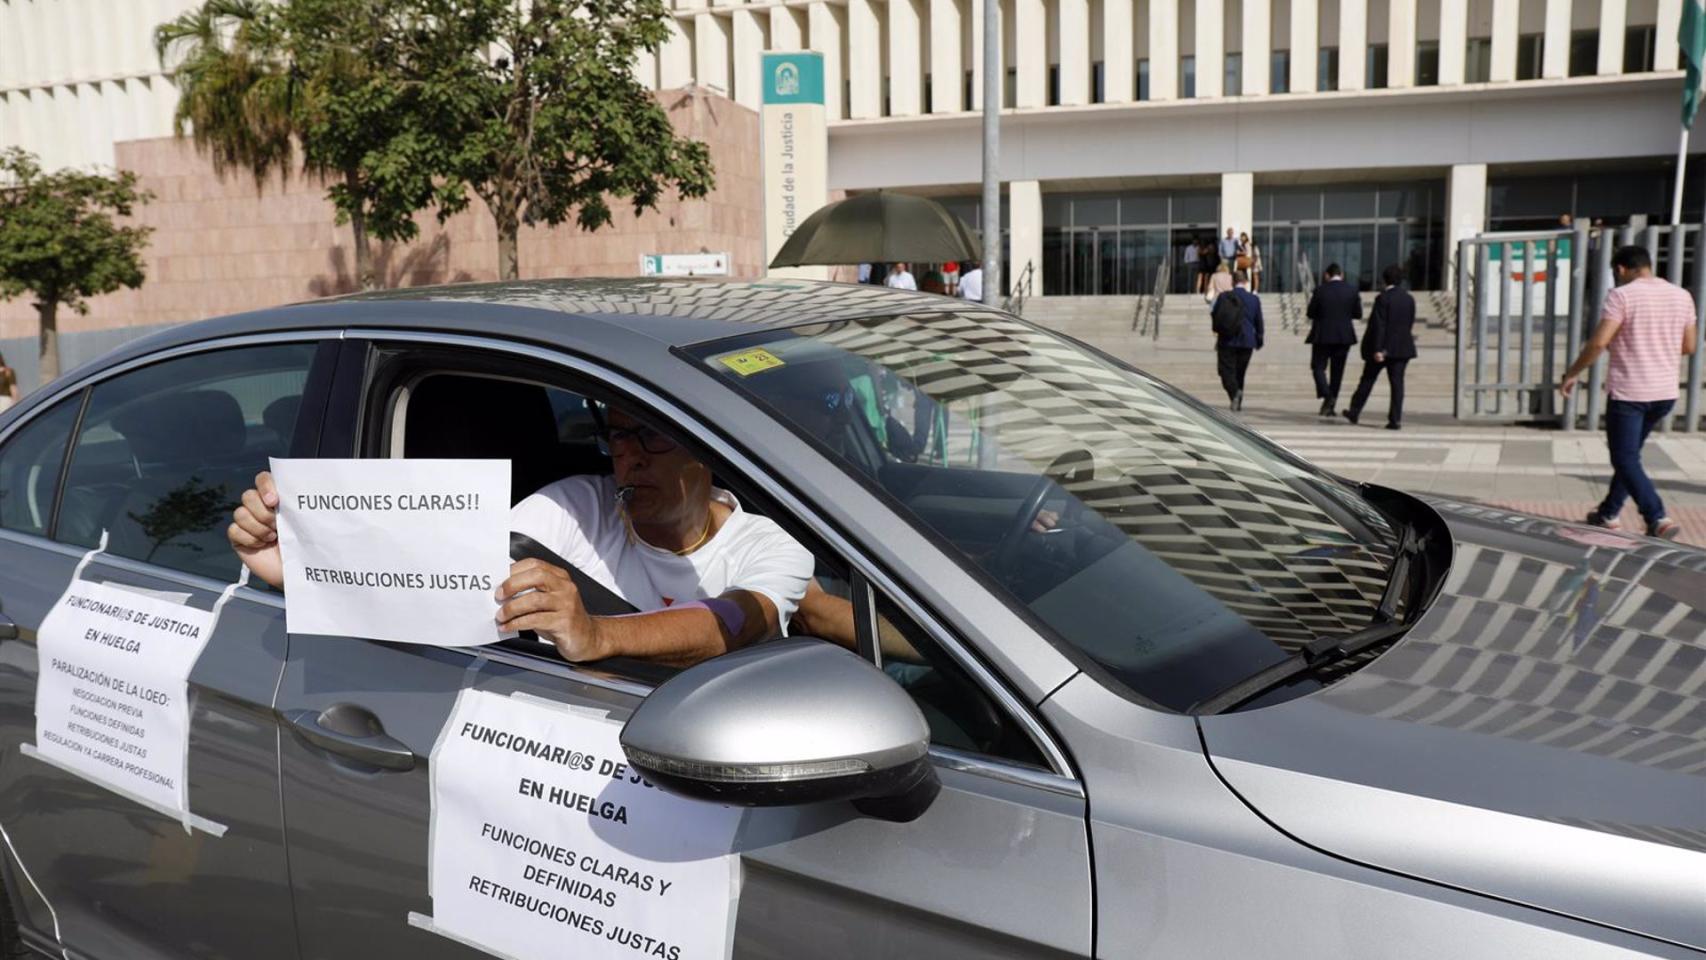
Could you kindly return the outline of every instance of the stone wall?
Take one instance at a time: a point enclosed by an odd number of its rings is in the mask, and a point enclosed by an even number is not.
[[[87,316],[61,309],[60,328],[68,334],[126,327],[153,327],[348,292],[355,288],[348,226],[337,226],[322,185],[298,177],[281,186],[275,179],[258,190],[249,176],[220,180],[188,142],[168,138],[122,142],[115,147],[119,166],[138,172],[143,185],[157,196],[137,217],[155,228],[146,257],[147,281],[142,288],[93,299]],[[761,275],[763,250],[758,115],[732,101],[705,91],[673,90],[658,94],[678,131],[709,144],[715,168],[716,189],[704,200],[683,201],[670,194],[654,211],[636,218],[631,207],[615,206],[613,225],[589,234],[570,223],[556,228],[524,228],[518,241],[522,278],[638,275],[640,256],[652,253],[728,252],[736,278]],[[429,212],[418,217],[423,231],[417,242],[398,246],[375,244],[376,272],[384,286],[408,286],[496,279],[497,247],[491,216],[476,198],[471,208],[440,226]],[[34,346],[36,311],[25,297],[0,304],[0,340],[20,371],[35,365],[15,353]]]

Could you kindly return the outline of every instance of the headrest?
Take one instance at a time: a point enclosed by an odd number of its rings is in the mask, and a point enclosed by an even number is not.
[[[246,428],[240,405],[230,394],[214,390],[193,390],[149,397],[136,402],[113,419],[113,428],[130,443],[132,455],[142,464],[192,461],[241,455],[246,446]]]
[[[269,403],[262,413],[262,423],[274,432],[284,446],[280,453],[287,451],[291,441],[297,416],[301,405],[302,397],[298,394],[278,398]]]

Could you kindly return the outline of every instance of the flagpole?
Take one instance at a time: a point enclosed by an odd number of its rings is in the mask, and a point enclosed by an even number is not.
[[[1681,222],[1683,191],[1687,160],[1687,148],[1690,130],[1686,125],[1681,130],[1670,222],[1673,227]]]

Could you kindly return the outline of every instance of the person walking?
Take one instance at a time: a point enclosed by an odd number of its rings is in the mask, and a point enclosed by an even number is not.
[[[1671,415],[1678,395],[1678,358],[1695,353],[1697,341],[1696,307],[1690,293],[1652,274],[1652,260],[1646,248],[1625,245],[1615,252],[1611,263],[1617,286],[1605,296],[1596,330],[1561,379],[1558,388],[1563,397],[1571,397],[1580,376],[1594,364],[1601,352],[1609,352],[1605,422],[1613,475],[1606,498],[1586,516],[1589,524],[1616,530],[1622,510],[1631,495],[1637,503],[1649,536],[1675,539],[1680,526],[1666,515],[1663,501],[1641,463],[1641,449],[1652,429]]]
[[[1263,265],[1259,249],[1254,240],[1247,234],[1243,234],[1241,238],[1249,263],[1248,270],[1250,274],[1251,282],[1250,288],[1252,293],[1260,294]]]
[[[913,291],[918,289],[916,280],[905,262],[898,262],[891,265],[884,284],[889,288]]]
[[[21,394],[17,375],[15,370],[6,365],[4,356],[0,354],[0,413],[4,412],[14,405],[21,398]]]
[[[1334,416],[1338,396],[1341,389],[1344,369],[1350,346],[1357,342],[1353,320],[1362,317],[1361,295],[1355,286],[1345,281],[1340,264],[1332,263],[1323,271],[1323,281],[1315,290],[1307,306],[1306,315],[1312,323],[1304,343],[1311,345],[1311,368],[1317,398],[1322,400],[1318,415],[1325,417]]]
[[[1188,290],[1193,290],[1200,294],[1203,289],[1202,275],[1198,268],[1201,251],[1201,241],[1193,236],[1183,247],[1182,258],[1184,281]]]
[[[1235,262],[1239,252],[1239,244],[1233,228],[1228,227],[1218,244],[1218,254],[1221,261],[1227,264],[1229,268],[1240,267]]]
[[[962,265],[958,290],[958,294],[961,299],[981,303],[983,296],[983,273],[980,265],[974,262],[969,261]]]
[[[1245,270],[1233,273],[1234,287],[1218,296],[1211,307],[1211,322],[1214,333],[1218,374],[1232,410],[1241,410],[1247,371],[1253,352],[1264,347],[1265,330],[1260,299],[1247,289],[1248,275]]]
[[[1413,328],[1415,317],[1415,300],[1402,285],[1404,274],[1402,268],[1395,264],[1387,267],[1383,273],[1384,289],[1374,302],[1361,343],[1361,354],[1365,364],[1349,406],[1341,413],[1355,425],[1383,369],[1387,374],[1390,392],[1389,407],[1386,430],[1401,430],[1405,370],[1409,361],[1416,356]]]
[[[1205,296],[1205,302],[1211,305],[1217,300],[1220,295],[1234,288],[1234,278],[1229,261],[1222,261],[1210,279],[1208,290]]]

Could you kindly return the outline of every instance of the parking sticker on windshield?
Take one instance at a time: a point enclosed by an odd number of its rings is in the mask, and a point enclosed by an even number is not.
[[[105,533],[99,546],[80,561],[64,594],[46,616],[38,632],[39,669],[36,696],[36,741],[23,746],[23,752],[181,821],[187,831],[196,828],[221,836],[225,828],[190,814],[187,782],[189,729],[188,678],[214,630],[224,604],[247,579],[246,569],[208,611],[116,585],[83,580],[84,569],[106,545]]]
[[[765,349],[760,348],[736,354],[720,357],[719,361],[741,376],[748,376],[785,365],[784,361]]]
[[[667,795],[628,767],[618,739],[621,723],[534,697],[508,696],[468,689],[461,693],[430,758],[432,811],[428,858],[433,917],[411,915],[408,922],[497,956],[522,960],[565,957],[589,960],[723,960],[731,954],[740,861],[733,851],[740,810]]]

